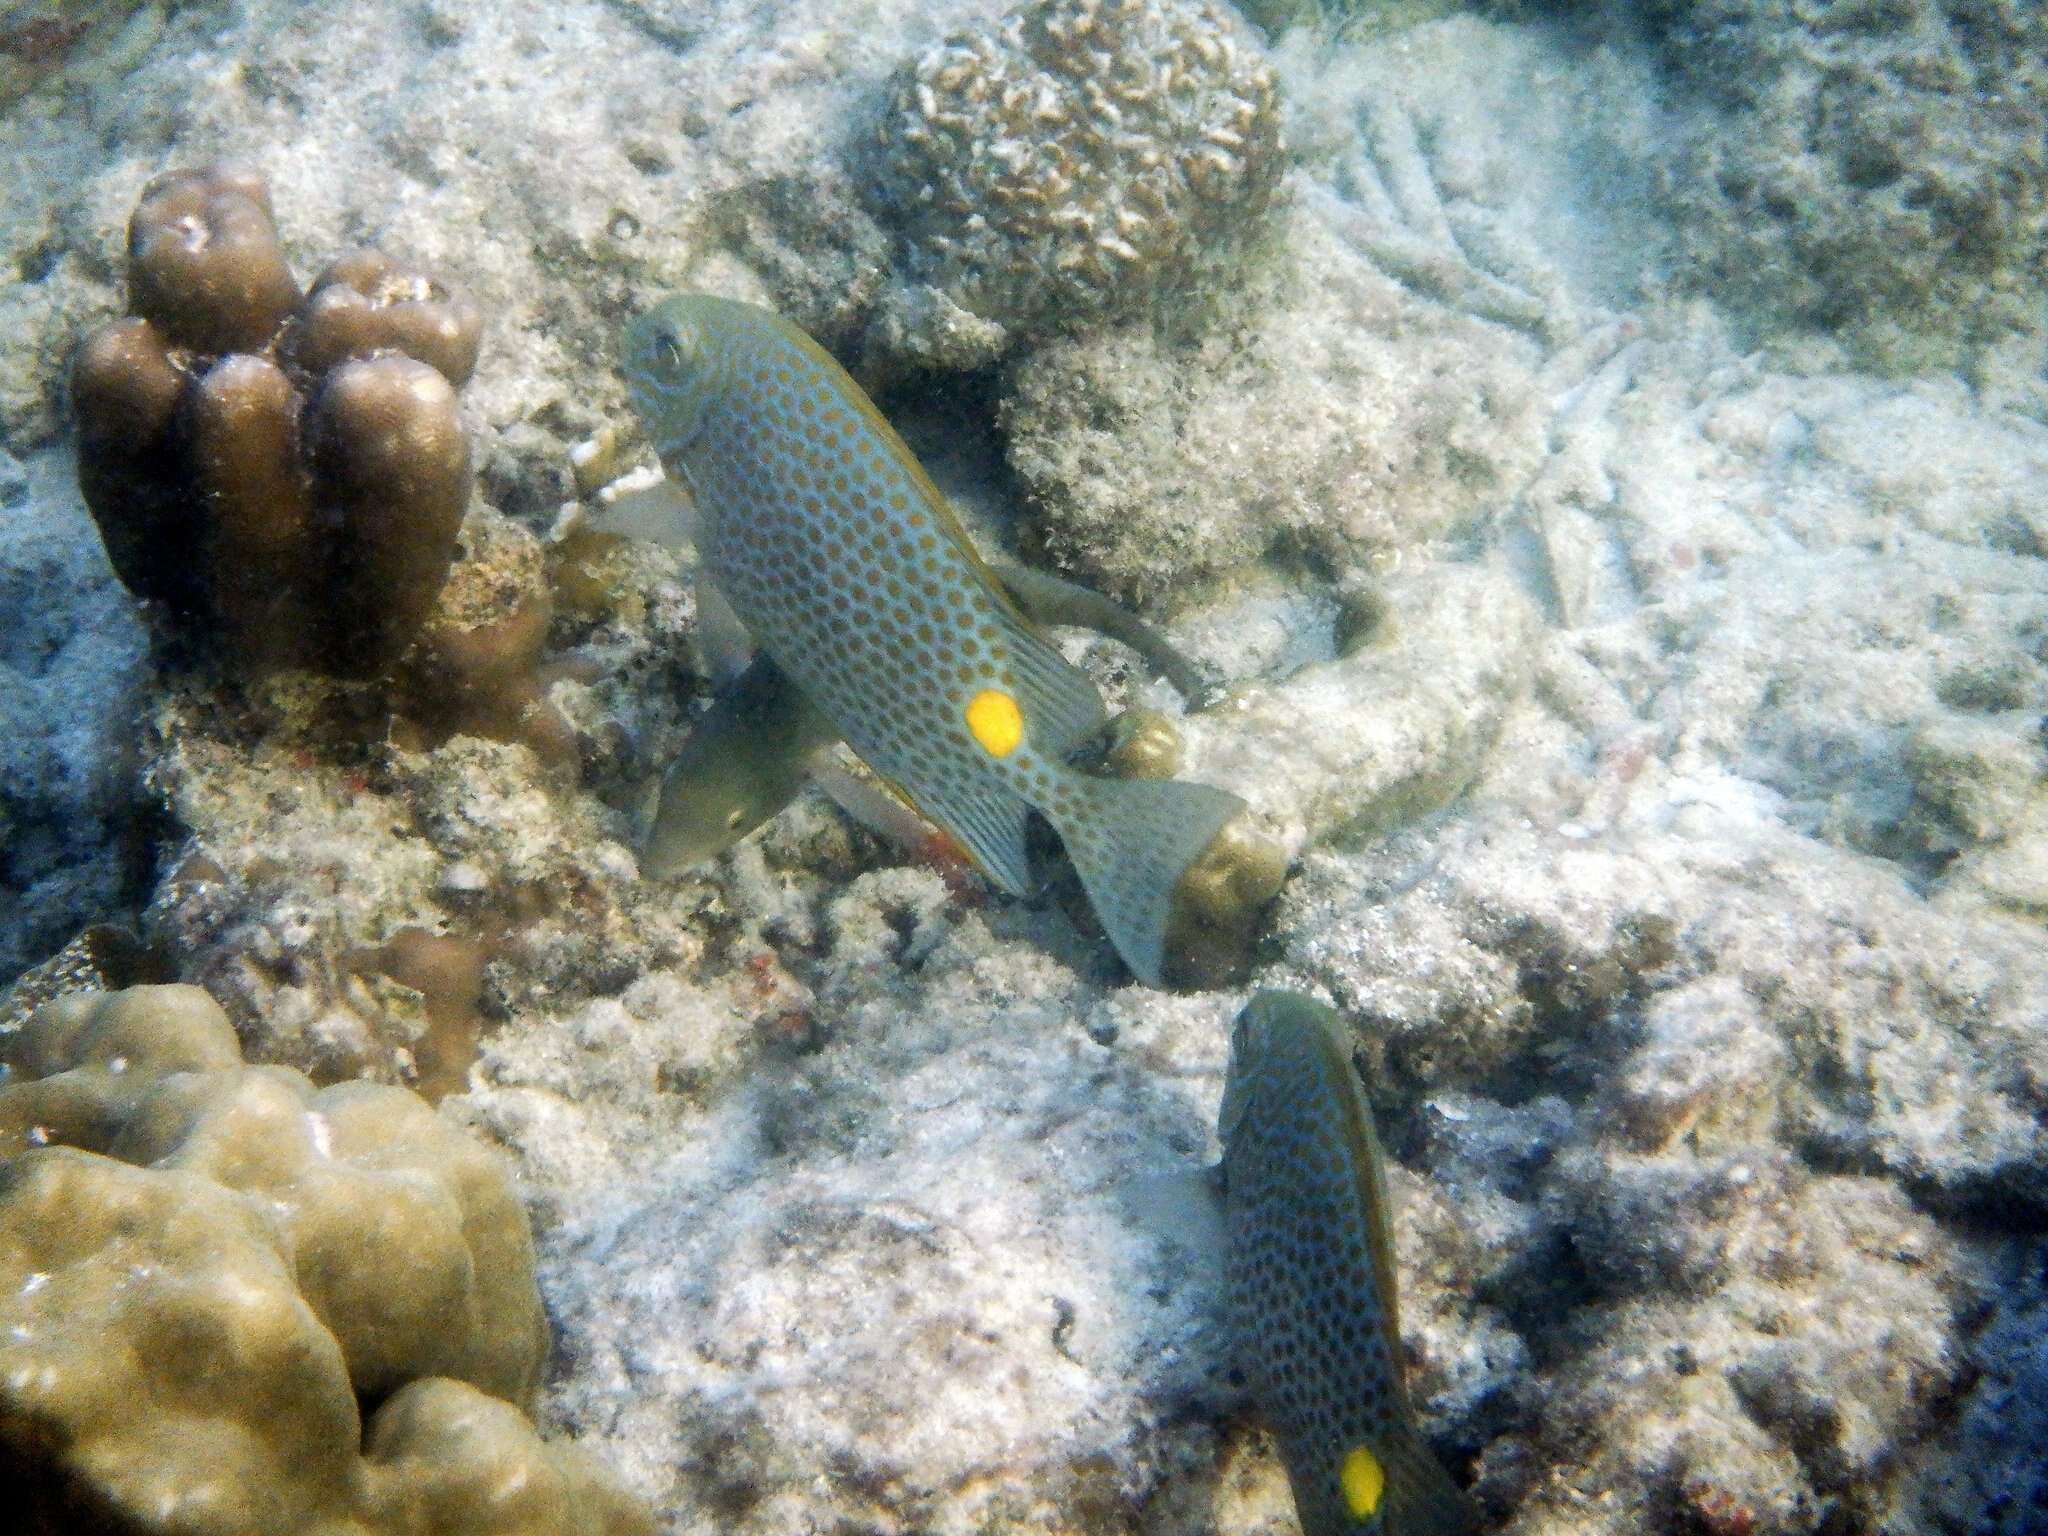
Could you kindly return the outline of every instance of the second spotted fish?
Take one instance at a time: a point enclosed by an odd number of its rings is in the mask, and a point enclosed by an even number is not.
[[[821,721],[925,814],[955,837],[996,884],[1016,895],[1029,889],[1026,819],[1035,808],[1059,836],[1111,940],[1135,976],[1159,985],[1178,882],[1244,807],[1227,791],[1188,782],[1105,780],[1074,768],[1069,760],[1100,735],[1106,716],[1095,686],[1044,638],[1009,587],[980,559],[948,505],[909,450],[843,369],[801,330],[767,309],[691,294],[667,301],[628,328],[624,367],[630,393],[668,472],[691,492],[701,566],[772,665]],[[830,733],[816,726],[789,733],[806,749]]]
[[[1281,1451],[1304,1536],[1464,1536],[1477,1528],[1476,1512],[1435,1458],[1418,1430],[1403,1379],[1395,1274],[1382,1155],[1343,1023],[1330,1009],[1297,994],[1267,990],[1253,995],[1235,1024],[1220,1116],[1230,1306],[1238,1356]]]

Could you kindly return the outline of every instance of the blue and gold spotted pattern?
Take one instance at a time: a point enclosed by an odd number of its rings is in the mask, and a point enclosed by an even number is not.
[[[797,327],[756,306],[691,294],[665,303],[629,328],[624,367],[633,399],[669,472],[688,484],[696,504],[703,567],[757,641],[866,762],[963,843],[997,885],[1019,895],[1027,889],[1026,811],[1036,807],[1058,833],[1112,940],[1136,976],[1158,984],[1176,882],[1243,804],[1227,792],[1197,784],[1103,780],[1070,768],[1068,759],[1104,726],[1104,710],[1093,685],[1034,628],[982,561],[914,456],[838,364]]]
[[[1242,1363],[1286,1465],[1304,1536],[1455,1536],[1475,1529],[1477,1517],[1417,1432],[1398,1359],[1400,1336],[1382,1157],[1343,1023],[1328,1008],[1293,993],[1256,993],[1237,1020],[1218,1130],[1222,1141],[1231,1315]]]

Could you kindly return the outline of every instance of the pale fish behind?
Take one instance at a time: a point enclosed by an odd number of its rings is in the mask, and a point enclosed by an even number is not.
[[[1324,1006],[1292,993],[1264,991],[1253,996],[1236,1023],[1220,1117],[1231,1316],[1240,1362],[1282,1453],[1304,1536],[1457,1536],[1477,1529],[1476,1510],[1441,1467],[1417,1429],[1399,1363],[1399,1324],[1382,1155],[1342,1021]]]
[[[836,362],[794,325],[759,307],[692,294],[666,302],[628,328],[625,353],[628,388],[669,473],[690,487],[703,567],[760,646],[864,760],[967,848],[992,881],[1016,895],[1027,890],[1026,817],[1035,806],[1058,833],[1113,944],[1141,981],[1159,984],[1178,880],[1243,807],[1235,796],[1206,785],[1100,779],[1070,767],[1069,760],[1105,723],[1096,689],[1042,637],[973,549],[950,509],[905,445]]]

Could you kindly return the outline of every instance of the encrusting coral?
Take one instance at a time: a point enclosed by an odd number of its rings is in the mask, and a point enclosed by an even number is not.
[[[1808,5],[1779,0],[1707,0],[1648,8],[1668,25],[1661,40],[1668,66],[1690,100],[1664,172],[1664,196],[1687,231],[1685,249],[1694,275],[1723,301],[1769,327],[1791,326],[1837,339],[1862,359],[1894,373],[1965,363],[1982,372],[1985,352],[2014,328],[2040,334],[2039,284],[2048,255],[2048,165],[2040,151],[2048,121],[2048,16],[2029,0],[1897,0],[1881,5]]]
[[[304,300],[283,256],[263,179],[243,168],[168,173],[145,189],[128,230],[131,315],[99,330],[81,346],[72,379],[82,488],[122,582],[192,627],[219,634],[236,660],[255,666],[305,666],[343,676],[373,676],[396,659],[426,620],[452,560],[469,493],[470,459],[454,393],[474,365],[480,316],[467,300],[370,252],[343,257]]]
[[[519,1410],[536,1385],[547,1342],[524,1213],[499,1162],[404,1090],[355,1082],[317,1091],[292,1069],[244,1066],[232,1025],[204,992],[189,986],[139,986],[120,993],[78,993],[45,1005],[7,1044],[0,1121],[0,1481],[25,1489],[31,1532],[227,1533],[287,1529],[362,1536],[408,1533],[631,1533],[652,1528],[599,1468],[572,1448],[542,1443]],[[378,1407],[365,1429],[357,1402]]]
[[[952,36],[901,70],[877,137],[882,149],[872,182],[878,217],[900,226],[914,286],[895,318],[906,332],[931,331],[933,350],[955,364],[993,357],[1011,339],[1079,319],[1131,312],[1240,246],[1271,201],[1284,162],[1277,83],[1251,34],[1224,8],[1195,0],[1036,0],[985,28]]]

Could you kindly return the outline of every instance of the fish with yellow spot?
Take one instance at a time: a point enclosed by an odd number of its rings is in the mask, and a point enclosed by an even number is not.
[[[744,695],[757,712],[763,698],[801,701],[805,719],[783,718],[790,750],[812,750],[836,730],[862,759],[965,847],[991,880],[1014,895],[1028,890],[1027,816],[1035,808],[1057,832],[1115,948],[1140,980],[1159,985],[1179,879],[1244,807],[1234,794],[1195,783],[1101,779],[1071,764],[1106,724],[1098,691],[1040,632],[1029,609],[1055,610],[1083,595],[1047,577],[1002,579],[982,560],[916,458],[843,369],[797,326],[759,306],[689,294],[664,303],[628,327],[623,365],[630,395],[669,474],[689,488],[701,568],[765,656]],[[740,827],[763,803],[758,795],[722,808],[717,825]],[[665,792],[654,841],[671,809]]]
[[[1399,1360],[1400,1335],[1383,1159],[1344,1025],[1331,1010],[1298,994],[1263,990],[1252,997],[1235,1023],[1219,1121],[1232,1330],[1244,1371],[1281,1451],[1304,1536],[1459,1536],[1477,1529],[1477,1511],[1443,1469],[1416,1427]]]

